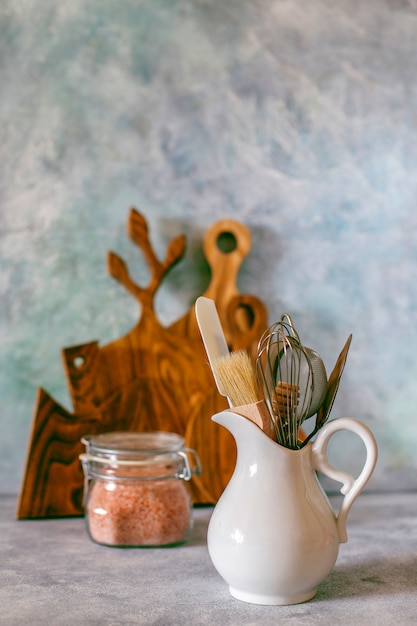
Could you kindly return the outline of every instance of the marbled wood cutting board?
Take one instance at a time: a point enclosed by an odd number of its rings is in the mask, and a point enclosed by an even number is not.
[[[182,235],[170,242],[163,263],[157,258],[150,242],[146,220],[135,208],[130,210],[127,229],[129,236],[142,251],[151,272],[148,287],[141,287],[133,281],[123,260],[113,252],[108,253],[108,272],[135,297],[141,308],[140,320],[130,332],[116,341],[100,347],[98,341],[62,349],[62,356],[73,409],[73,414],[60,405],[42,388],[38,390],[17,514],[19,519],[69,516],[82,514],[83,474],[78,456],[85,450],[80,440],[83,435],[116,430],[139,431],[163,430],[179,433],[185,437],[186,446],[196,449],[202,461],[203,473],[191,482],[194,503],[215,504],[229,479],[235,463],[235,444],[229,433],[211,421],[210,415],[227,407],[225,397],[218,395],[196,322],[194,308],[169,327],[162,327],[154,311],[154,296],[167,272],[185,254],[185,239]],[[250,250],[250,234],[246,226],[231,220],[222,220],[209,229],[204,237],[204,252],[211,269],[211,281],[204,295],[215,300],[230,349],[246,348],[253,355],[258,340],[267,324],[267,314],[263,303],[254,296],[239,294],[236,284],[237,275],[242,262]],[[224,251],[221,243],[226,238],[229,247]]]

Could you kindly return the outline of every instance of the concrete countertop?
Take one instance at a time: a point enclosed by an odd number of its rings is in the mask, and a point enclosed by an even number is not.
[[[230,596],[227,586],[212,566],[206,547],[206,531],[212,508],[196,508],[193,538],[186,546],[163,549],[122,549],[99,546],[88,538],[82,518],[27,521],[15,521],[16,497],[0,496],[0,625],[17,626],[48,624],[52,626],[119,625],[187,626],[210,625],[228,626],[292,624],[309,624],[354,626],[370,624],[403,626],[417,623],[417,493],[375,494],[363,493],[354,504],[348,520],[349,542],[341,545],[335,569],[320,586],[316,597],[307,603],[290,606],[258,606],[240,602]],[[338,498],[331,498],[332,504],[337,507]]]

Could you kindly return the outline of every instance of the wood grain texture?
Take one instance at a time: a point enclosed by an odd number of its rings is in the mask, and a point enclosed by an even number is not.
[[[62,356],[73,412],[67,411],[43,389],[38,389],[23,482],[17,510],[17,518],[69,516],[82,514],[83,476],[78,456],[85,450],[80,440],[83,435],[115,430],[142,431],[164,430],[181,434],[185,439],[185,446],[198,450],[204,473],[191,481],[194,503],[216,503],[232,473],[236,456],[235,444],[229,433],[211,421],[211,415],[226,408],[225,400],[217,391],[195,318],[194,307],[170,327],[162,326],[154,312],[154,297],[169,269],[181,259],[186,248],[183,235],[169,243],[164,261],[160,261],[153,251],[145,218],[135,209],[131,209],[126,232],[141,250],[150,270],[149,284],[144,287],[134,282],[124,261],[112,251],[108,253],[107,264],[109,272],[138,302],[142,311],[138,323],[123,337],[101,347],[97,341],[62,349]],[[230,220],[224,220],[208,230],[204,239],[204,250],[211,269],[211,281],[204,295],[215,300],[228,342],[232,349],[245,348],[251,353],[267,323],[266,307],[256,297],[239,294],[236,283],[239,268],[250,248],[250,235],[246,227]],[[232,238],[232,250],[219,250],[219,237]]]

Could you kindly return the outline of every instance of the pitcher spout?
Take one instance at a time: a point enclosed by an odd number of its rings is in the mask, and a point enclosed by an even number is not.
[[[240,447],[244,448],[246,443],[253,446],[254,439],[265,440],[272,444],[276,444],[268,435],[267,428],[265,425],[265,419],[256,404],[252,405],[247,405],[243,407],[235,407],[232,409],[228,409],[213,415],[211,419],[216,423],[222,426],[228,430],[234,438],[239,449]]]
[[[235,438],[239,436],[243,428],[244,430],[246,426],[249,428],[259,428],[248,419],[237,412],[234,412],[233,409],[227,409],[225,410],[213,415],[211,419],[216,423],[226,428]]]

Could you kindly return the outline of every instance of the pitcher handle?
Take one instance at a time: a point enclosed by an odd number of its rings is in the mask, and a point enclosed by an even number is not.
[[[355,419],[346,417],[333,420],[323,426],[313,444],[314,468],[330,478],[342,483],[341,492],[344,497],[337,516],[337,528],[340,543],[347,542],[346,522],[348,514],[353,503],[365,486],[374,471],[378,455],[378,449],[375,437],[367,426]],[[327,455],[327,445],[332,435],[341,430],[347,430],[353,432],[361,438],[366,448],[366,459],[362,471],[356,479],[349,474],[336,468],[329,463]]]

